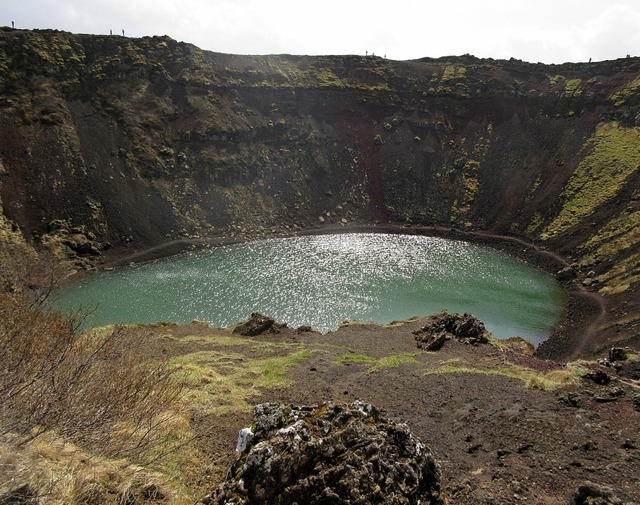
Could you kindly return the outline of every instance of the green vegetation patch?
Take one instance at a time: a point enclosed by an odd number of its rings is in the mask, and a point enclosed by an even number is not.
[[[351,353],[340,354],[337,359],[338,364],[356,363],[357,364],[365,364],[369,365],[367,372],[370,373],[389,368],[394,368],[406,363],[412,363],[417,364],[416,355],[418,353],[410,352],[386,356],[379,358],[370,355]]]
[[[305,349],[281,356],[262,358],[253,358],[243,353],[218,350],[201,351],[178,357],[171,362],[179,368],[178,377],[185,386],[186,391],[184,399],[190,404],[221,412],[233,410],[240,411],[248,411],[252,405],[250,398],[263,389],[289,384],[288,372],[290,368],[309,358],[311,351]]]
[[[564,80],[564,77],[560,75],[555,75],[553,76],[547,76],[549,81],[550,86],[555,86],[560,80]]]
[[[546,391],[554,390],[560,387],[574,383],[580,379],[585,373],[585,368],[578,363],[570,363],[563,369],[541,372],[523,366],[511,364],[495,368],[490,367],[484,368],[479,367],[473,364],[467,363],[459,359],[442,362],[440,366],[426,370],[424,375],[455,374],[480,374],[494,376],[498,375],[522,381],[525,387],[539,389]]]
[[[576,94],[580,94],[582,90],[581,90],[580,86],[582,81],[578,78],[574,79],[572,79],[566,80],[565,85],[565,91],[571,93]]]
[[[610,221],[602,228],[586,243],[586,247],[597,247],[596,251],[596,255],[600,257],[611,257],[639,243],[640,243],[640,211],[629,213],[625,211]]]
[[[527,233],[532,234],[541,226],[543,222],[543,218],[539,212],[536,212],[532,217],[531,221],[527,227]]]
[[[464,79],[466,75],[466,71],[465,67],[452,65],[445,66],[441,80],[444,82],[460,79]]]
[[[549,239],[567,230],[595,212],[598,207],[615,197],[627,180],[637,169],[640,164],[640,128],[623,128],[616,122],[599,124],[594,136],[590,139],[588,145],[591,149],[581,161],[562,194],[565,203],[558,215],[541,235],[541,239]]]
[[[623,88],[611,96],[610,100],[613,101],[615,106],[621,106],[625,104],[625,102],[631,98],[638,97],[640,94],[640,76],[629,83]]]
[[[615,266],[596,279],[604,285],[600,290],[600,293],[608,295],[619,293],[628,290],[633,284],[637,285],[640,281],[640,253],[636,253],[631,255],[623,260],[617,262]]]
[[[459,179],[462,186],[458,192],[459,196],[452,204],[451,213],[451,220],[453,223],[464,224],[465,227],[472,227],[471,221],[467,219],[479,190],[479,175],[482,162],[489,151],[493,132],[493,124],[489,123],[486,129],[486,136],[480,137],[473,147],[472,152],[462,168],[462,177]]]
[[[469,90],[467,84],[467,70],[464,66],[454,65],[447,65],[444,69],[441,77],[438,82],[438,77],[436,73],[431,80],[432,85],[427,92],[430,94],[445,95],[453,93],[461,97],[469,97]]]
[[[578,95],[582,94],[583,90],[581,87],[582,81],[580,78],[571,79],[561,75],[548,75],[549,85],[552,88],[559,84],[563,84],[564,92],[570,93],[574,95]]]

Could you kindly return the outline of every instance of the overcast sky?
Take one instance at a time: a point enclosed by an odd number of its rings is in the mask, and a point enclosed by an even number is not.
[[[51,28],[80,33],[108,34],[110,30],[121,35],[124,28],[126,36],[165,35],[214,51],[243,54],[359,54],[372,53],[394,59],[409,59],[470,53],[479,57],[508,58],[513,57],[531,62],[558,63],[569,61],[605,60],[640,54],[640,0],[329,0],[317,1],[291,0],[0,0],[0,25],[10,26],[14,20],[16,28]]]

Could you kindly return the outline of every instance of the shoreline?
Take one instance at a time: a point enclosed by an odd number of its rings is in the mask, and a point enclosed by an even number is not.
[[[466,231],[444,226],[403,225],[390,223],[379,224],[331,225],[281,233],[271,233],[256,237],[237,236],[229,237],[220,236],[203,239],[183,239],[171,241],[138,251],[119,251],[115,254],[108,255],[98,269],[107,269],[127,265],[133,262],[145,262],[173,256],[186,252],[267,239],[346,233],[378,233],[401,234],[438,237],[453,240],[459,240],[488,247],[528,263],[534,267],[553,276],[561,269],[571,264],[563,257],[552,251],[542,248],[534,243],[519,238],[478,231]],[[596,327],[605,320],[608,312],[605,299],[596,293],[586,290],[576,282],[564,283],[557,281],[563,289],[566,295],[565,313],[562,319],[552,330],[548,338],[536,348],[536,355],[541,358],[559,361],[568,361],[585,356],[593,356],[595,348]],[[425,317],[430,314],[421,314]]]

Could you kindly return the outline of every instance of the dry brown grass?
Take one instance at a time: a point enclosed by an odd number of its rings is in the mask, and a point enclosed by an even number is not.
[[[54,260],[7,254],[0,254],[0,502],[15,490],[36,494],[41,503],[142,503],[146,501],[182,502],[171,483],[160,486],[161,478],[150,470],[152,464],[188,443],[190,434],[179,411],[183,386],[175,377],[175,368],[148,355],[143,338],[134,338],[126,328],[119,327],[81,332],[82,317],[64,316],[47,309],[47,301],[60,279],[61,267]]]
[[[0,293],[21,297],[22,301],[34,305],[43,305],[58,286],[65,273],[65,266],[54,256],[50,252],[42,251],[38,254],[35,250],[24,243],[14,242],[8,244],[0,240]]]
[[[52,505],[85,504],[121,504],[164,503],[180,504],[194,503],[192,498],[176,490],[174,485],[161,474],[140,466],[133,465],[124,459],[109,459],[88,452],[49,433],[19,447],[9,441],[0,442],[0,496],[7,496],[12,491],[29,490],[38,495],[39,503]]]
[[[584,368],[578,363],[569,363],[565,367],[557,369],[539,370],[516,364],[507,362],[500,366],[484,366],[477,363],[471,363],[457,358],[455,359],[441,362],[439,366],[431,368],[425,371],[425,375],[442,374],[480,374],[494,376],[502,376],[519,380],[528,388],[539,389],[545,391],[551,391],[567,385],[576,383],[584,374]]]
[[[156,446],[168,421],[166,414],[180,393],[180,386],[172,378],[174,371],[166,365],[144,357],[140,342],[129,337],[125,329],[117,328],[105,334],[98,332],[78,333],[79,320],[63,316],[32,305],[21,296],[0,295],[0,424],[0,435],[12,434],[25,443],[45,432],[53,430],[61,436],[84,447],[96,449],[111,456],[131,456],[138,459],[151,446]]]

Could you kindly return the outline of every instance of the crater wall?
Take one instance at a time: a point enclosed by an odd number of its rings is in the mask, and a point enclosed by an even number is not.
[[[166,37],[131,38],[3,29],[0,33],[0,180],[2,241],[47,245],[84,266],[94,264],[98,258],[138,251],[175,241],[227,238],[246,239],[332,227],[380,224],[435,226],[518,237],[567,257],[590,290],[605,296],[616,317],[603,331],[638,338],[638,282],[640,278],[640,58],[590,63],[549,65],[462,56],[401,62],[366,56],[237,56],[204,51]]]

